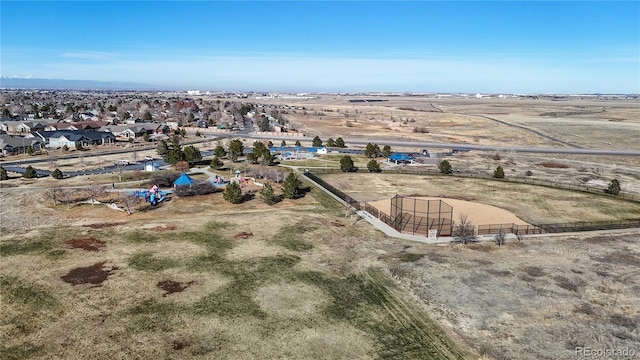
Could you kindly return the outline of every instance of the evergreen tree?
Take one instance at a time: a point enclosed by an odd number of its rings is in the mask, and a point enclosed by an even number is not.
[[[222,161],[216,156],[214,156],[210,163],[210,167],[213,169],[219,169],[224,165]]]
[[[443,160],[438,164],[438,168],[441,173],[444,174],[450,174],[453,172],[452,167],[448,161],[449,160]]]
[[[235,139],[231,141],[230,140],[228,153],[230,158],[233,162],[236,162],[241,155],[243,154],[244,148],[242,141],[237,139]]]
[[[260,197],[263,201],[265,203],[269,205],[274,205],[277,201],[277,199],[273,188],[269,182],[265,182],[265,183],[263,187],[260,192]]]
[[[374,144],[368,143],[363,154],[369,158],[372,158],[377,157],[380,152],[379,146],[376,144]]]
[[[214,151],[214,155],[219,158],[223,158],[228,154],[220,142],[215,148]]]
[[[495,170],[493,174],[493,178],[501,179],[505,177],[504,171],[502,167],[500,166],[498,166]]]
[[[55,179],[63,179],[63,173],[57,167],[51,174],[51,176]]]
[[[354,170],[354,163],[351,157],[347,155],[344,155],[340,160],[340,167],[343,172],[350,172]]]
[[[606,193],[616,195],[620,193],[621,189],[619,181],[616,179],[612,179],[608,187],[605,191]]]
[[[24,173],[23,173],[22,177],[30,179],[33,178],[37,178],[37,173],[35,169],[31,166],[27,166]]]
[[[336,147],[343,148],[347,147],[346,146],[344,140],[340,137],[338,137],[335,142],[336,143]]]
[[[295,173],[291,172],[284,181],[282,191],[283,189],[283,196],[289,199],[293,199],[297,198],[300,194],[300,185],[301,185],[300,181]]]
[[[322,145],[322,141],[319,136],[315,136],[312,141],[312,146],[315,147],[321,147]]]
[[[372,159],[367,163],[367,167],[370,173],[371,172],[380,172],[382,171],[379,164],[377,160],[373,159]]]
[[[0,167],[0,181],[4,180],[8,180],[9,178],[6,169],[1,166]]]
[[[161,140],[158,144],[156,151],[158,155],[163,156],[167,153],[169,149],[168,146],[167,142],[165,140]]]
[[[233,204],[239,204],[242,200],[242,191],[240,187],[237,183],[231,183],[227,184],[225,189],[223,193],[223,198],[227,201]]]
[[[296,146],[301,146],[301,144],[299,140],[296,140],[295,144],[293,145]]]
[[[329,138],[326,143],[326,146],[329,147],[336,147],[336,143],[334,139],[330,138]]]
[[[385,156],[385,158],[391,155],[392,154],[391,147],[388,145],[384,145],[381,153],[384,158]]]
[[[263,132],[267,132],[271,130],[271,127],[269,121],[267,117],[262,116],[262,117],[259,123],[259,130]]]
[[[280,146],[285,147],[286,145],[286,141],[284,140],[282,140]]]
[[[200,150],[194,146],[190,145],[185,147],[183,151],[184,155],[184,160],[190,163],[194,163],[198,162],[202,160],[202,156]]]

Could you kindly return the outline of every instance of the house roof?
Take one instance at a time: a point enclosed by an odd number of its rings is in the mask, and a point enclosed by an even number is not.
[[[37,143],[43,143],[39,140],[22,137],[16,137],[10,136],[0,135],[0,149],[4,149],[8,147],[11,148],[21,148],[24,146],[31,146]]]
[[[84,137],[88,139],[95,140],[103,139],[108,138],[115,138],[114,134],[108,132],[80,131],[42,131],[34,133],[38,136],[43,139],[59,138],[63,136],[72,141],[77,141]]]

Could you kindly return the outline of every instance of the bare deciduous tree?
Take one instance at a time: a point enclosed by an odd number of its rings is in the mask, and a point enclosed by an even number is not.
[[[62,190],[59,186],[55,186],[48,189],[47,194],[48,198],[52,199],[54,204],[55,207],[60,199],[60,191],[62,191]]]
[[[140,200],[137,196],[128,194],[124,192],[120,194],[119,199],[126,211],[127,211],[128,215],[131,215],[132,211],[133,210],[135,206],[139,204]]]
[[[500,249],[505,242],[506,238],[506,230],[501,227],[499,230],[498,234],[495,235],[494,238]]]
[[[74,198],[74,196],[73,191],[64,189],[60,189],[60,190],[55,193],[57,193],[57,197],[60,201],[62,203],[66,203],[69,210],[70,206],[70,205]]]
[[[94,205],[94,202],[98,199],[96,198],[102,197],[105,193],[105,189],[103,186],[96,184],[92,184],[85,190],[88,196],[90,197],[92,206]]]
[[[475,229],[473,224],[468,218],[467,213],[461,213],[457,222],[454,227],[453,235],[456,241],[462,243],[463,245],[476,240]]]

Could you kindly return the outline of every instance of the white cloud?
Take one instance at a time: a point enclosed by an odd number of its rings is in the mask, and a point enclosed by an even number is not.
[[[68,52],[61,54],[61,57],[66,58],[74,59],[95,60],[104,60],[113,57],[113,54],[101,52],[83,51],[78,52]]]

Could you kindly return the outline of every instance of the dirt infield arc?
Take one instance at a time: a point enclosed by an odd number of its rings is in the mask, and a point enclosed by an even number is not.
[[[412,203],[416,200],[421,201],[423,205],[429,201],[441,201],[452,208],[451,219],[455,222],[461,214],[466,214],[469,221],[474,224],[488,224],[511,223],[518,225],[531,225],[514,214],[504,209],[489,205],[457,199],[449,198],[419,197],[412,198],[404,197],[403,202],[404,211],[413,207]],[[392,199],[385,199],[367,203],[388,216],[393,212],[392,205]],[[438,230],[445,230],[442,232],[439,231],[438,236],[446,236],[450,235],[450,226],[446,227],[447,221],[442,219],[439,223],[444,225]],[[440,217],[445,219],[450,217],[445,211],[444,216]],[[438,212],[432,212],[433,215]]]

